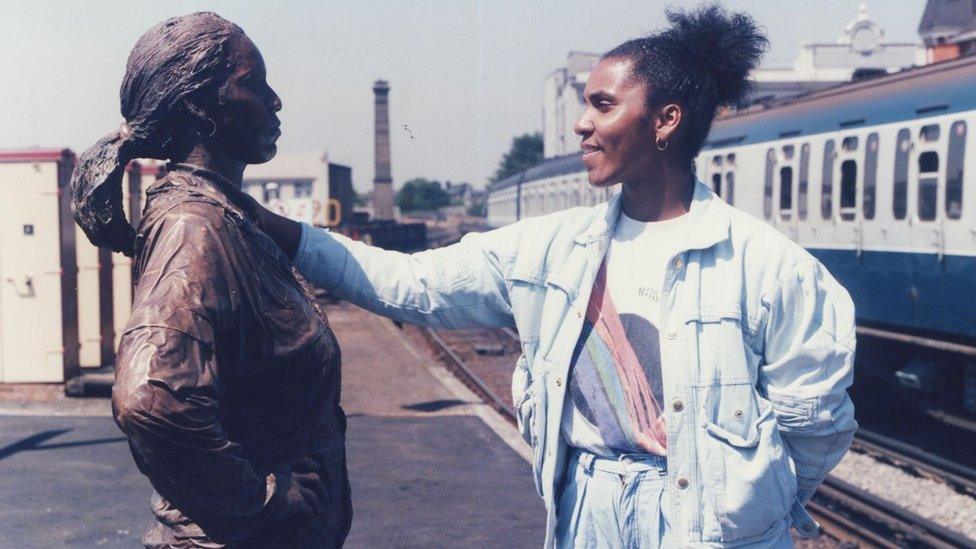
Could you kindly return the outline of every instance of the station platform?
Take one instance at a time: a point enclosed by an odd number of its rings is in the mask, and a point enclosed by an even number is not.
[[[343,406],[348,416],[347,453],[353,493],[354,521],[345,547],[539,547],[543,543],[545,511],[533,488],[526,447],[514,428],[474,396],[421,346],[414,343],[390,322],[343,303],[325,307],[343,353]],[[35,388],[31,397],[20,402],[12,391],[0,391],[0,499],[0,547],[135,547],[150,518],[148,481],[136,470],[123,436],[111,420],[108,399],[43,399]]]

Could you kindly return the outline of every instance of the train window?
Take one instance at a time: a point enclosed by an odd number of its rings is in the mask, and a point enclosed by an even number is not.
[[[722,177],[721,173],[714,173],[712,176],[712,189],[717,195],[721,196],[721,185]]]
[[[713,157],[712,162],[713,166],[718,167],[720,168],[723,164],[723,158],[721,155],[717,155]]]
[[[918,171],[919,175],[918,186],[918,216],[919,220],[928,221],[934,220],[936,216],[937,206],[939,161],[938,154],[933,151],[926,151],[919,155],[918,162]]]
[[[793,145],[783,146],[782,152],[783,150],[783,160],[792,160],[794,156],[795,150]]]
[[[774,149],[770,148],[767,152],[764,191],[763,209],[765,218],[770,219],[772,215],[773,185],[773,181],[774,175],[773,170],[776,158]]]
[[[833,169],[835,157],[835,145],[833,140],[829,140],[825,143],[824,152],[822,178],[821,209],[821,214],[824,219],[829,219],[832,215],[832,189]]]
[[[962,211],[963,176],[963,165],[966,135],[966,122],[958,121],[951,126],[949,138],[947,161],[946,188],[946,216],[951,219],[960,219]]]
[[[779,205],[780,215],[781,219],[790,219],[792,216],[792,191],[793,171],[792,167],[786,166],[780,169],[780,201]]]
[[[920,141],[925,142],[934,142],[938,140],[940,135],[940,128],[936,123],[931,125],[927,125],[922,127],[920,131],[919,137]]]
[[[862,206],[863,214],[864,218],[869,220],[874,218],[875,214],[876,180],[877,182],[877,166],[879,138],[877,133],[873,133],[868,136],[866,144],[864,174],[864,191]]]
[[[729,153],[726,157],[726,163],[730,169],[734,169],[735,163],[735,154],[733,153]]]
[[[841,163],[840,198],[840,215],[843,220],[851,220],[855,219],[856,213],[857,164],[855,160],[848,159]]]
[[[850,136],[843,139],[841,146],[842,150],[848,152],[852,152],[857,150],[859,142],[858,137],[854,136]]]
[[[734,202],[734,172],[730,171],[726,173],[725,197],[728,204],[732,205]]]
[[[803,144],[801,148],[799,166],[798,194],[797,199],[797,210],[799,219],[804,220],[807,216],[808,179],[809,170],[810,144]]]
[[[909,160],[909,155],[911,148],[911,134],[909,129],[901,129],[897,136],[897,142],[894,172],[893,197],[893,214],[896,219],[905,219],[907,212],[907,192]]]

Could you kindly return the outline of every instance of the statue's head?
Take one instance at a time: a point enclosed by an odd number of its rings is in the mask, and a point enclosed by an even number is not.
[[[275,113],[281,108],[281,101],[267,83],[264,62],[257,48],[240,27],[212,13],[202,12],[166,20],[147,31],[137,42],[129,56],[120,92],[121,111],[125,121],[119,129],[100,140],[81,155],[72,178],[72,203],[76,220],[94,244],[130,254],[134,234],[124,215],[121,204],[121,178],[127,163],[136,157],[179,161],[200,146],[211,155],[238,163],[249,164],[266,162],[275,155],[280,123]]]

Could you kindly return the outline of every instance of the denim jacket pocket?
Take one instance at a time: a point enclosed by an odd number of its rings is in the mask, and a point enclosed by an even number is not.
[[[701,422],[705,434],[703,442],[704,514],[713,516],[703,516],[703,540],[713,542],[742,542],[761,539],[781,527],[796,498],[796,484],[770,402],[760,397],[750,382],[701,387],[697,390],[704,393]]]
[[[533,474],[538,495],[542,497],[543,493],[541,479],[542,461],[545,451],[545,425],[547,409],[546,405],[547,399],[544,372],[533,379],[527,370],[526,361],[523,355],[518,361],[513,379],[513,399],[518,426],[523,439],[531,446],[533,453]],[[519,396],[517,391],[516,383],[524,388]]]
[[[513,372],[511,389],[514,409],[519,430],[523,439],[527,442],[531,444],[530,422],[526,421],[527,417],[531,412],[528,407],[530,392],[529,390],[532,384],[532,377],[529,371],[527,359],[524,354],[518,358]]]
[[[737,303],[723,306],[699,307],[679,313],[679,317],[696,332],[697,344],[697,378],[702,384],[739,382],[755,378],[757,362],[747,343],[748,333],[743,327],[743,316]]]

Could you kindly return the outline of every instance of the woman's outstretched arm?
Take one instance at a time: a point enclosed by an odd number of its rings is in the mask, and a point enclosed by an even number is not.
[[[434,327],[512,326],[514,322],[506,282],[524,226],[520,223],[490,232],[469,234],[453,246],[409,254],[385,250],[356,241],[342,235],[295,222],[259,208],[262,226],[287,254],[292,257],[295,265],[310,282],[374,313],[409,323]]]

